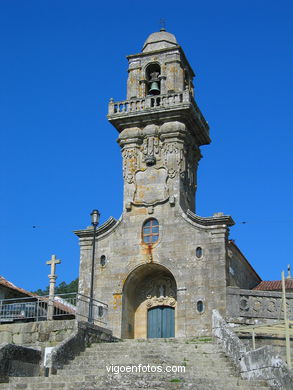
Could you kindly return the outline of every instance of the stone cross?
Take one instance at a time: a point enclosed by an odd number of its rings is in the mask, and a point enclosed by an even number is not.
[[[160,31],[166,31],[166,23],[165,19],[162,19],[161,17],[160,22]]]
[[[50,281],[49,288],[49,297],[47,314],[47,318],[48,320],[52,320],[53,319],[54,311],[54,303],[55,287],[57,276],[55,273],[56,265],[61,263],[61,260],[57,259],[56,260],[56,255],[52,255],[51,260],[47,261],[46,263],[47,265],[51,265],[51,272],[48,276]]]
[[[56,259],[56,255],[52,255],[51,260],[47,261],[46,263],[47,265],[51,265],[51,273],[49,277],[51,276],[55,276],[58,277],[55,274],[55,269],[56,264],[60,264],[61,262],[61,260]]]

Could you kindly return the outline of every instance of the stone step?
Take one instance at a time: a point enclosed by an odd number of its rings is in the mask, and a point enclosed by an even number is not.
[[[196,383],[196,390],[206,390],[210,389],[225,390],[253,390],[254,388],[258,390],[268,390],[268,387],[264,386],[260,383],[251,383],[249,382],[244,385],[241,383],[228,383],[225,381],[218,381],[207,379],[208,380],[199,379],[195,382],[184,381],[178,378],[174,378],[173,381],[169,380],[153,380],[151,381],[147,378],[134,381],[117,381],[117,383],[102,382],[79,380],[69,383],[64,381],[52,383],[53,382],[23,384],[19,383],[9,385],[9,387],[2,388],[6,390],[11,389],[25,389],[29,390],[48,389],[79,390],[104,389],[127,389],[127,390],[136,388],[159,389],[167,390],[166,388],[170,389],[174,388],[179,389],[190,389],[194,390],[194,383]]]
[[[203,366],[196,368],[188,366],[185,366],[185,373],[182,368],[175,371],[170,372],[170,373],[166,371],[164,365],[161,373],[159,372],[156,374],[162,374],[166,375],[169,374],[184,373],[187,375],[191,375],[196,376],[200,375],[205,376],[209,375],[212,377],[217,377],[220,375],[235,376],[235,370],[226,367],[222,367],[216,368],[211,370],[209,366]],[[92,367],[86,368],[87,367],[82,368],[78,368],[73,369],[72,367],[68,367],[68,368],[58,371],[57,376],[84,375],[107,375],[116,372],[113,370],[108,372],[106,368],[96,368]],[[139,375],[143,372],[133,372],[134,375]],[[129,373],[122,372],[122,375],[129,375]]]
[[[224,362],[228,359],[223,355],[218,354],[212,355],[203,355],[199,356],[191,354],[185,353],[171,353],[167,352],[161,353],[148,354],[144,353],[122,354],[100,354],[89,356],[77,357],[73,360],[69,361],[70,364],[74,361],[79,362],[92,361],[96,362],[97,361],[102,361],[106,360],[119,361],[123,360],[126,361],[132,360],[136,360],[136,362],[142,362],[142,360],[157,360],[159,357],[163,360],[175,361],[179,360],[186,359],[197,361],[209,361],[213,362],[216,361],[220,361]]]
[[[167,352],[171,354],[180,354],[184,353],[191,354],[195,356],[204,356],[202,355],[211,356],[220,355],[224,356],[223,352],[215,350],[206,351],[195,349],[175,349],[165,348],[149,349],[145,348],[141,349],[137,348],[136,349],[106,350],[89,350],[80,353],[77,357],[94,356],[104,355],[108,354],[115,355],[121,355],[121,354],[125,355],[142,354],[140,353],[149,354],[163,354]]]
[[[176,344],[178,345],[173,344],[171,345],[167,343],[153,344],[138,343],[130,345],[131,344],[117,343],[113,344],[109,343],[108,344],[104,343],[98,344],[92,344],[87,350],[111,350],[133,350],[138,348],[142,348],[150,350],[155,350],[166,347],[166,348],[175,350],[182,349],[186,349],[206,351],[206,352],[213,351],[220,351],[219,346],[214,344],[198,344],[194,343],[188,344]]]
[[[48,377],[11,378],[9,384],[0,384],[0,390],[13,390],[17,389],[34,390],[50,389],[61,390],[138,390],[146,389],[151,390],[216,390],[268,390],[266,383],[257,381],[251,382],[242,380],[236,372],[233,366],[216,344],[210,343],[197,343],[193,340],[185,340],[168,339],[164,340],[130,340],[114,343],[105,343],[95,344],[88,348],[58,371],[56,375]],[[106,366],[140,366],[138,365],[162,366],[163,370],[168,366],[185,366],[185,373],[151,372],[147,373],[139,372],[115,374],[107,372]]]

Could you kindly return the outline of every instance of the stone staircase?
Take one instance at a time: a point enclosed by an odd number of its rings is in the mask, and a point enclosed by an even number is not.
[[[11,377],[9,383],[0,383],[0,389],[7,390],[17,389],[38,390],[46,389],[65,390],[136,390],[140,389],[159,390],[187,389],[194,390],[266,390],[270,388],[262,381],[250,381],[242,380],[218,346],[207,339],[151,339],[147,340],[127,340],[119,342],[94,344],[58,371],[56,375],[48,377]],[[114,373],[118,366],[122,367],[131,366],[127,369],[132,372]],[[171,366],[174,372],[166,372]],[[147,370],[150,372],[141,372]]]

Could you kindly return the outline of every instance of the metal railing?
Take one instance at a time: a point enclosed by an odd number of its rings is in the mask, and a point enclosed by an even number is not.
[[[36,296],[32,295],[24,298],[13,298],[0,300],[0,323],[22,322],[37,321],[43,321],[48,319],[49,296]],[[82,294],[76,293],[66,293],[55,295],[53,303],[53,319],[70,319],[77,318],[87,322],[90,298]],[[94,323],[106,325],[107,321],[108,305],[93,298],[93,315]]]

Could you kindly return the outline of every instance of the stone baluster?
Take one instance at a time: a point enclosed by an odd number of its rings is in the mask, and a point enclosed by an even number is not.
[[[188,89],[186,88],[183,93],[183,102],[185,103],[190,102],[190,93]]]
[[[109,102],[108,109],[108,111],[109,115],[114,114],[115,110],[114,112],[114,104],[115,106],[114,101],[112,97]]]

